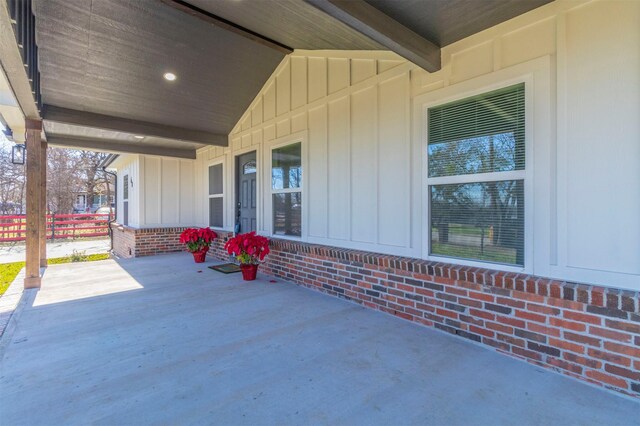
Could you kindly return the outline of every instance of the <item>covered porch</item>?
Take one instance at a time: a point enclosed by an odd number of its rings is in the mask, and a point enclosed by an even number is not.
[[[607,394],[602,389],[640,396],[640,277],[638,150],[638,3],[611,0],[404,2],[385,0],[315,0],[220,2],[168,0],[124,1],[0,0],[0,110],[17,142],[26,145],[27,238],[23,309],[15,315],[15,333],[2,341],[1,414],[10,423],[337,423],[533,423],[637,423],[637,403]],[[177,237],[184,228],[209,226],[219,232],[215,257],[223,259],[223,238],[252,229],[271,239],[272,253],[262,270],[276,276],[247,286],[236,276],[221,276],[179,255],[48,268],[45,235],[46,156],[48,145],[111,152],[111,168],[118,171],[117,225],[112,226],[116,256],[145,256],[183,249]],[[469,134],[431,135],[433,114],[453,105],[463,111],[442,126],[446,130],[476,126],[478,110],[487,124]],[[603,387],[598,390],[543,371],[538,366]],[[361,305],[331,299],[295,286],[294,282]],[[426,330],[367,309],[378,310],[437,330]],[[437,175],[438,157],[441,165],[458,167]],[[495,150],[494,137],[506,137],[501,149]],[[496,219],[510,231],[494,233]],[[285,168],[275,160],[286,155],[291,163]],[[249,218],[249,228],[235,226]]]
[[[39,291],[29,290],[12,337],[6,345],[0,381],[4,424],[206,424],[477,424],[534,424],[627,425],[637,423],[638,404],[632,401],[482,348],[478,345],[297,286],[262,274],[256,282],[244,283],[239,274],[224,275],[197,264],[186,254],[172,254],[138,259],[49,266]]]
[[[229,146],[229,136],[270,75],[294,51],[391,52],[392,63],[407,60],[431,74],[442,69],[442,48],[543,5],[552,0],[461,2],[454,4],[400,4],[389,1],[356,1],[302,0],[271,2],[220,2],[169,0],[126,2],[116,0],[69,2],[58,0],[0,0],[0,115],[14,141],[22,146],[22,155],[26,155],[26,207],[27,215],[25,288],[40,288],[42,269],[47,267],[45,230],[47,147],[54,146],[194,161],[199,150]],[[362,69],[346,77],[346,81],[361,79]],[[335,89],[330,77],[324,84],[329,92]],[[365,63],[363,70],[368,75],[371,64]],[[342,64],[335,66],[340,74],[345,70]],[[284,108],[278,104],[277,113],[290,109]]]

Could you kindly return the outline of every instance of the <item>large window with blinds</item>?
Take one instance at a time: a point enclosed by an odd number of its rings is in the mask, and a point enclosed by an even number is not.
[[[223,228],[224,205],[223,164],[210,165],[208,169],[208,194],[209,216],[209,227]]]
[[[428,145],[427,152],[430,234],[429,251],[431,255],[513,265],[524,266],[525,238],[524,208],[525,150],[525,84],[518,84],[495,91],[430,108],[427,112]]]

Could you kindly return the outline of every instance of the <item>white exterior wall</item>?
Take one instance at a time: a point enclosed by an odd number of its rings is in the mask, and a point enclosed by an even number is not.
[[[225,230],[233,230],[235,155],[257,149],[259,175],[258,232],[270,234],[270,148],[279,143],[303,141],[303,241],[427,259],[427,206],[424,180],[426,153],[423,112],[426,107],[522,81],[526,82],[527,158],[525,189],[526,267],[488,266],[494,268],[624,288],[640,289],[640,103],[640,1],[597,0],[589,2],[560,1],[545,6],[442,49],[442,70],[430,74],[388,52],[296,51],[283,61],[229,136],[229,148],[210,147],[199,150],[194,168],[194,191],[163,176],[176,176],[175,168],[160,166],[160,160],[144,163],[145,177],[154,169],[156,178],[148,185],[145,202],[168,209],[162,218],[147,204],[144,222],[169,226],[174,219],[162,197],[186,190],[185,203],[192,197],[196,224],[207,225],[207,166],[222,162],[225,170]],[[450,263],[487,265],[448,259]],[[153,194],[163,193],[158,201]]]
[[[190,160],[145,156],[141,156],[140,165],[142,173],[144,190],[141,199],[142,207],[140,213],[142,227],[175,226],[193,226],[196,221],[194,208],[195,188],[195,160]]]
[[[138,186],[140,169],[140,155],[121,155],[109,167],[117,170],[117,193],[116,202],[117,206],[116,219],[118,223],[123,223],[124,219],[124,207],[122,195],[124,184],[124,177],[128,176],[130,184],[129,187],[129,197],[128,201],[129,209],[129,226],[138,227],[141,225],[140,218],[140,202],[141,192]],[[131,184],[133,181],[133,187]]]
[[[139,155],[122,155],[110,166],[118,170],[118,222],[123,223],[123,206],[122,193],[123,177],[128,174],[130,178],[129,195],[129,226],[142,228],[161,227],[194,226],[197,220],[194,207],[195,203],[195,160],[188,160]]]

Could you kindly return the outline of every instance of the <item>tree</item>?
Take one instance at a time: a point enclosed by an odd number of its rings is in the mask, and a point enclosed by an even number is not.
[[[87,196],[87,205],[91,207],[94,203],[94,195],[102,195],[106,193],[107,181],[103,172],[98,168],[102,161],[106,158],[107,154],[98,152],[88,151],[78,151],[79,163],[83,185]]]
[[[106,181],[104,175],[98,167],[107,154],[97,152],[67,149],[63,148],[50,148],[48,154],[48,178],[47,193],[49,210],[58,214],[73,213],[77,194],[86,194],[86,206],[93,206],[95,195],[106,193]]]
[[[431,186],[431,213],[432,223],[438,230],[438,239],[440,243],[449,243],[449,224],[470,225],[480,229],[479,247],[483,253],[485,244],[485,229],[491,229],[491,245],[516,249],[516,263],[521,263],[523,258],[522,231],[523,216],[522,181],[508,180]],[[429,145],[429,177],[466,175],[517,170],[524,168],[523,138],[516,132],[505,132],[466,139],[446,141]]]
[[[49,211],[53,213],[64,214],[72,213],[75,201],[75,197],[81,186],[81,178],[78,166],[77,151],[60,148],[48,148],[47,187],[47,206]]]
[[[94,195],[101,194],[106,194],[107,188],[105,176],[98,167],[107,154],[95,152],[52,147],[48,148],[47,164],[47,210],[56,213],[73,213],[76,195],[80,193],[86,194],[88,206],[93,205]],[[25,166],[11,164],[11,150],[14,142],[8,141],[0,132],[0,214],[24,214],[25,182],[26,184]]]

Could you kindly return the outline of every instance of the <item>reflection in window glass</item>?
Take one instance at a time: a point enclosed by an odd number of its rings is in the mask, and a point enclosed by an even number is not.
[[[209,226],[214,227],[223,227],[223,197],[217,197],[215,198],[209,198]]]
[[[223,194],[223,171],[222,164],[218,164],[213,166],[210,166],[208,170],[209,174],[209,195]]]
[[[249,174],[256,173],[256,161],[254,160],[248,162],[243,165],[243,174]]]
[[[208,176],[209,180],[208,185],[208,190],[209,226],[214,227],[223,227],[224,208],[223,179],[223,164],[217,164],[208,167]]]
[[[129,176],[128,174],[123,176],[123,198],[124,200],[128,200],[129,196]]]
[[[436,177],[523,170],[525,166],[525,117],[524,84],[517,85],[429,109],[428,114],[428,177]]]
[[[297,143],[272,150],[272,189],[277,189],[300,188],[302,175],[301,160],[301,144]]]
[[[507,181],[436,185],[430,186],[431,246],[431,254],[435,255],[523,266],[524,262],[524,180],[508,180]]]
[[[281,193],[273,194],[273,235],[295,236],[300,237],[302,224],[301,222],[302,214],[302,194],[299,192],[290,192],[286,193]]]
[[[428,148],[429,162],[429,177],[450,176],[481,173],[512,171],[522,167],[523,162],[516,162],[516,141],[513,132],[486,136],[443,143],[429,144]]]

